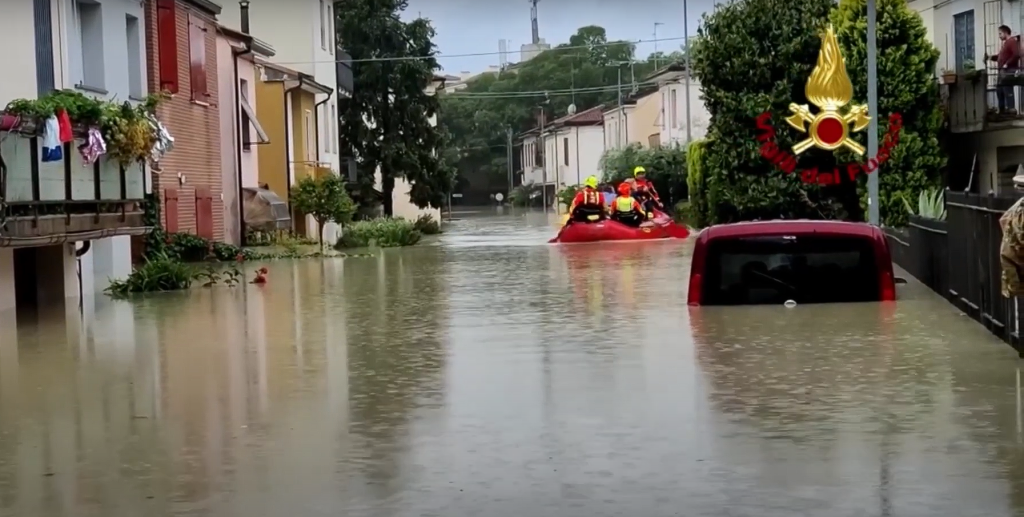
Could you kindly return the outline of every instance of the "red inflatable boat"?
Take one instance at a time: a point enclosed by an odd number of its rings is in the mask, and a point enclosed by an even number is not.
[[[648,240],[672,238],[685,238],[689,236],[689,230],[684,226],[677,224],[665,213],[654,209],[654,217],[639,228],[633,227],[611,220],[589,223],[574,222],[563,227],[557,236],[550,240],[549,243],[575,243],[624,240]]]

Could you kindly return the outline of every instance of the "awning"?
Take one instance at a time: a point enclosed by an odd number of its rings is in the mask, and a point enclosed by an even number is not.
[[[257,133],[257,143],[262,144],[270,143],[269,137],[267,135],[256,117],[255,112],[251,106],[245,98],[240,98],[241,107],[248,119],[250,123]]]

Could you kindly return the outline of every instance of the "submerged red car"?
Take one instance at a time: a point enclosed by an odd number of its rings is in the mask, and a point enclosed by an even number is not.
[[[866,224],[835,221],[791,220],[781,221],[746,222],[708,227],[698,235],[693,254],[689,281],[688,304],[692,306],[717,305],[783,304],[791,300],[799,304],[816,303],[891,301],[896,299],[896,285],[888,242],[880,228]]]

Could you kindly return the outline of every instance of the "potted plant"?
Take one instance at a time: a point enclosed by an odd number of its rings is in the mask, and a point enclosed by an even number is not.
[[[942,73],[940,77],[940,84],[955,84],[957,81],[957,73],[953,70],[947,69],[943,69]]]
[[[963,74],[965,79],[973,82],[977,82],[981,77],[984,71],[984,70],[977,70],[973,60],[965,60],[963,64]]]

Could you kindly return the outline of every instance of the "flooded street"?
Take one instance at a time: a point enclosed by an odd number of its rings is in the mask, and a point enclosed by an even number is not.
[[[0,323],[0,517],[238,516],[349,517],[480,516],[510,517],[687,516],[1024,516],[1024,437],[1019,364],[1014,351],[911,278],[895,304],[687,309],[686,290],[692,241],[548,246],[555,231],[542,213],[507,216],[463,215],[438,241],[361,258],[270,262],[269,284],[155,295],[131,302],[100,301],[85,322]]]

